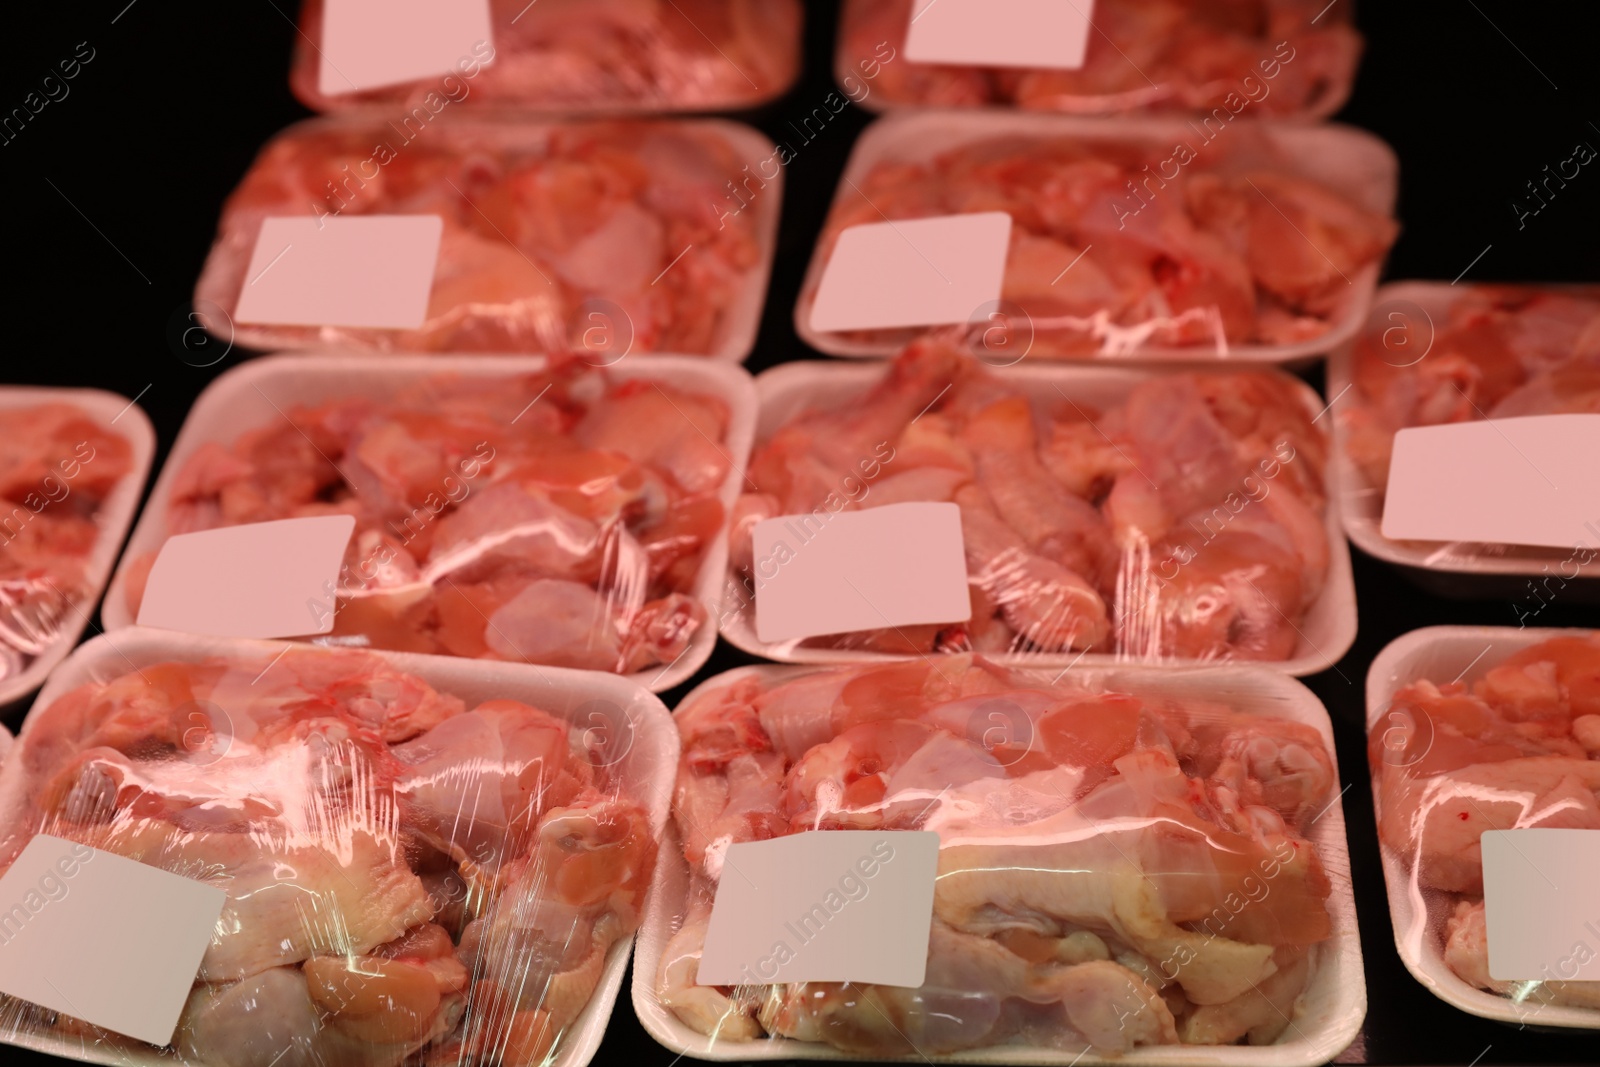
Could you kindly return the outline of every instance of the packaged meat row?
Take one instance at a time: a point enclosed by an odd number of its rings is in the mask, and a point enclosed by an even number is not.
[[[834,355],[885,356],[920,332],[902,329],[821,332],[809,322],[822,276],[842,232],[856,225],[1000,210],[1013,220],[999,310],[1021,321],[1013,347],[1038,358],[1120,356],[1286,360],[1319,356],[1354,334],[1363,320],[1385,255],[1395,238],[1396,162],[1386,145],[1354,129],[1148,119],[1117,121],[991,113],[934,112],[881,118],[860,137],[843,177],[797,307],[796,327],[808,344]],[[988,327],[996,307],[972,307],[970,322]]]
[[[1329,7],[1315,0],[1099,0],[1071,6],[1079,16],[1092,12],[1082,62],[1046,68],[1020,65],[1012,55],[996,66],[917,61],[906,55],[908,31],[934,7],[926,0],[844,0],[835,65],[841,84],[886,41],[898,49],[867,105],[877,107],[1007,105],[1024,109],[1089,114],[1147,111],[1242,112],[1248,109],[1262,117],[1324,118],[1341,108],[1351,89],[1363,41],[1350,24],[1350,4]]]

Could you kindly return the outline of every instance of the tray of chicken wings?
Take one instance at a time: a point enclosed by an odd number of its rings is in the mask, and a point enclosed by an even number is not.
[[[969,656],[847,668],[749,667],[706,681],[673,713],[683,743],[677,793],[635,960],[633,995],[638,1017],[659,1041],[686,1054],[712,1060],[898,1058],[980,1063],[1321,1064],[1348,1045],[1365,1015],[1365,994],[1329,718],[1312,693],[1284,675],[1246,666],[1159,673],[1140,668],[1076,670],[1064,681]],[[893,829],[937,832],[938,856],[925,982],[918,988],[826,982],[725,986],[698,984],[700,958],[732,844],[816,831]]]
[[[1325,487],[1328,455],[1319,412],[1326,406],[1306,385],[1276,370],[1192,371],[1031,364],[992,370],[943,337],[914,343],[887,365],[803,363],[774,368],[757,378],[762,410],[747,480],[734,514],[721,632],[745,651],[786,662],[839,663],[865,659],[977,651],[1013,666],[1260,660],[1297,675],[1315,673],[1337,662],[1355,638],[1356,610],[1348,550]],[[839,513],[913,501],[955,503],[959,508],[972,617],[964,623],[893,627],[779,642],[759,639],[756,605],[785,560],[755,557],[752,530],[761,520],[790,516],[817,526]]]
[[[713,598],[725,572],[725,519],[737,495],[755,418],[751,379],[736,365],[668,356],[600,369],[572,359],[557,366],[532,357],[372,357],[330,354],[258,358],[222,376],[199,398],[175,444],[107,597],[103,618],[111,631],[136,620],[146,579],[161,547],[171,535],[272,520],[346,514],[357,518],[337,584],[332,631],[316,642],[615,672],[659,692],[683,681],[703,664],[716,640]]]
[[[946,283],[956,259],[922,247],[898,225],[908,221],[1003,211],[1012,220],[998,299],[940,312],[971,324],[976,354],[985,359],[1130,357],[1284,362],[1318,357],[1355,334],[1363,321],[1387,251],[1395,239],[1396,159],[1384,143],[1353,128],[1242,123],[1212,127],[1164,117],[1115,120],[992,112],[934,111],[896,114],[877,120],[856,143],[796,306],[796,328],[809,345],[836,356],[887,356],[924,328],[818,328],[811,322],[821,286],[842,236],[859,227],[888,223]],[[1003,344],[992,340],[997,313],[1006,330]]]
[[[1411,973],[1435,995],[1466,1012],[1519,1026],[1600,1029],[1600,981],[1561,979],[1578,972],[1569,959],[1545,971],[1545,979],[1503,980],[1492,977],[1484,834],[1495,831],[1553,829],[1589,831],[1600,829],[1600,683],[1600,636],[1584,631],[1528,628],[1439,626],[1413,631],[1390,643],[1373,662],[1367,681],[1369,758],[1389,903],[1398,953]]]
[[[289,83],[297,98],[315,111],[377,105],[438,109],[448,106],[493,106],[539,111],[637,113],[728,110],[758,106],[785,92],[799,71],[802,5],[793,0],[489,0],[486,39],[462,39],[458,57],[443,53],[435,77],[384,79],[385,85],[368,85],[355,71],[346,76],[324,32],[329,0],[305,0]]]
[[[433,126],[360,114],[308,120],[289,128],[267,144],[228,201],[194,297],[202,322],[213,334],[261,349],[336,345],[378,351],[575,352],[595,365],[611,365],[631,354],[674,352],[742,361],[752,347],[772,259],[781,191],[778,174],[749,202],[729,196],[729,183],[747,180],[745,168],[773,156],[772,143],[750,127],[720,120],[583,123],[473,115]],[[420,327],[414,328],[326,325],[322,319],[293,318],[251,324],[238,314],[243,291],[291,265],[276,263],[293,241],[250,270],[264,223],[276,219],[316,219],[317,229],[377,216],[437,216],[442,228]]]
[[[7,387],[0,390],[0,588],[0,707],[34,691],[70,650],[87,625],[136,512],[155,448],[154,432],[142,410],[124,398],[101,390]]]
[[[70,1016],[5,999],[3,1040],[68,1058],[123,1064],[187,1063],[223,1067],[433,1064],[582,1065],[594,1054],[622,979],[667,811],[678,741],[664,707],[648,693],[613,675],[552,669],[539,674],[451,659],[189,636],[138,628],[88,642],[50,679],[0,769],[1,856],[8,867],[34,836],[46,834],[221,888],[227,895],[168,1050],[141,1044]]]
[[[961,46],[932,42],[934,58],[912,59],[906,45],[915,26],[927,33],[941,15],[928,0],[845,0],[835,61],[836,75],[844,85],[889,45],[893,59],[884,65],[875,107],[977,107],[994,105],[1077,114],[1165,111],[1281,118],[1326,118],[1348,99],[1363,43],[1350,21],[1350,4],[1329,7],[1324,0],[1264,0],[1218,3],[1213,0],[1107,0],[1071,5],[1060,17],[1079,18],[1092,11],[1081,60],[1059,55],[1056,66],[1031,66],[1018,60],[1015,47],[999,52],[989,64],[956,62]]]

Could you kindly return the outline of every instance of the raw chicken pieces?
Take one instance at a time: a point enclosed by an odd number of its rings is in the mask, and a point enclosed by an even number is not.
[[[466,42],[458,69],[399,86],[355,91],[336,82],[326,94],[319,88],[324,0],[305,0],[290,83],[298,99],[316,111],[376,104],[421,105],[429,93],[471,108],[483,105],[563,111],[618,110],[723,110],[753,106],[777,96],[791,85],[798,71],[802,9],[797,0],[536,0],[489,0],[492,43]]]
[[[710,689],[675,712],[683,744],[674,813],[692,878],[682,924],[665,948],[656,981],[660,1001],[688,1025],[723,1042],[778,1036],[825,1043],[868,1059],[1018,1044],[1116,1054],[1149,1045],[1272,1043],[1288,1028],[1333,928],[1327,905],[1331,884],[1307,832],[1336,791],[1334,764],[1322,734],[1315,727],[1205,703],[1064,685],[965,655],[944,661],[817,671],[766,684],[749,674]],[[725,853],[730,844],[829,829],[934,830],[941,841],[926,983],[919,989],[828,983],[729,988],[696,985],[698,962]]]
[[[1021,656],[1091,650],[1142,658],[1283,660],[1296,653],[1299,621],[1322,589],[1329,564],[1323,479],[1327,448],[1299,383],[1275,371],[1146,376],[1109,411],[1073,399],[1055,387],[1025,391],[1018,379],[986,370],[958,345],[932,338],[907,347],[866,394],[797,415],[759,443],[751,462],[749,486],[734,515],[730,604],[748,609],[771,567],[752,558],[751,529],[762,518],[833,513],[909,501],[954,502],[960,510],[973,612],[969,623],[902,627],[811,640],[810,644],[900,654],[973,651]]]
[[[1041,121],[1032,132],[972,140],[929,159],[921,139],[903,138],[859,178],[842,183],[816,254],[819,263],[827,262],[842,231],[853,226],[946,215],[1000,211],[1011,215],[1012,229],[999,310],[1013,320],[1013,344],[1035,356],[1081,358],[1162,349],[1185,355],[1226,354],[1231,346],[1302,343],[1323,336],[1361,294],[1358,276],[1380,263],[1397,235],[1397,223],[1323,184],[1259,127],[1238,126],[1219,144],[1187,127],[1141,135],[1063,135]],[[923,331],[879,329],[841,332],[829,336],[860,346],[904,343]],[[815,283],[802,294],[802,317],[815,297]],[[973,319],[987,326],[993,319],[974,307]]]
[[[1369,758],[1375,781],[1381,842],[1403,861],[1419,906],[1418,928],[1401,936],[1442,940],[1443,957],[1450,969],[1471,985],[1523,1001],[1600,1008],[1600,981],[1506,983],[1489,977],[1480,837],[1486,831],[1535,828],[1600,830],[1600,664],[1600,636],[1578,633],[1541,642],[1507,657],[1473,683],[1418,680],[1397,692],[1370,732]]]
[[[186,1061],[222,1067],[393,1067],[415,1056],[429,1065],[539,1064],[587,1003],[611,945],[633,933],[656,855],[647,814],[584,748],[581,729],[536,707],[501,698],[470,707],[370,653],[297,648],[277,660],[156,663],[73,690],[30,718],[4,765],[7,797],[0,862],[7,866],[35,833],[48,833],[216,885],[228,895],[173,1042]],[[119,1047],[128,1041],[60,1015],[50,1025]]]
[[[529,376],[471,380],[442,377],[407,386],[390,400],[354,395],[307,407],[273,400],[264,425],[227,442],[205,442],[187,459],[166,502],[169,534],[287,518],[349,513],[357,520],[335,596],[321,606],[334,616],[331,643],[629,673],[677,659],[706,619],[705,607],[690,596],[706,549],[723,528],[721,494],[733,460],[723,445],[729,414],[722,400],[641,378],[614,382],[606,373],[571,361],[558,370]],[[129,563],[129,611],[135,614],[154,554]]]
[[[730,311],[759,281],[765,255],[763,229],[776,217],[776,197],[757,198],[750,210],[727,210],[729,183],[742,178],[744,164],[725,128],[709,123],[539,124],[477,117],[431,126],[351,118],[315,121],[292,128],[267,145],[225,207],[217,239],[196,289],[197,307],[208,301],[233,317],[264,218],[286,216],[437,215],[443,220],[443,233],[426,319],[419,330],[248,326],[260,346],[328,345],[388,351],[575,352],[596,365],[610,365],[630,353],[713,354],[728,335]]]
[[[912,14],[931,6],[924,0],[846,0],[838,56],[839,74],[857,77],[874,68],[862,66],[887,42],[896,50],[872,83],[886,105],[962,106],[1007,105],[1030,109],[1088,114],[1140,111],[1253,112],[1260,117],[1324,117],[1338,110],[1348,96],[1361,50],[1361,38],[1349,24],[1349,5],[1327,10],[1323,0],[1096,0],[1083,65],[1076,69],[991,68],[914,62],[903,51]]]
[[[75,613],[86,610],[80,602],[95,596],[86,569],[102,532],[97,518],[105,499],[132,468],[132,448],[128,441],[68,403],[50,403],[31,407],[0,409],[0,678],[12,677],[54,642]]]

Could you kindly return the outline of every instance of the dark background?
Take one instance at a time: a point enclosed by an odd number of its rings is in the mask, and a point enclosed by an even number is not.
[[[161,437],[158,465],[197,393],[214,377],[250,354],[238,349],[207,370],[191,365],[212,358],[182,344],[192,287],[211,241],[222,202],[267,137],[308,113],[290,97],[286,78],[297,10],[294,0],[97,0],[87,4],[18,4],[0,38],[0,114],[7,114],[85,42],[95,51],[62,100],[48,104],[0,153],[5,245],[12,262],[5,309],[5,382],[100,386],[139,399]],[[1550,281],[1599,281],[1600,163],[1586,168],[1520,229],[1512,204],[1543,169],[1569,157],[1580,140],[1600,149],[1592,3],[1493,0],[1395,0],[1360,4],[1356,15],[1368,45],[1351,102],[1337,118],[1385,138],[1401,157],[1400,238],[1389,261],[1388,278]],[[1362,728],[1364,679],[1373,655],[1395,636],[1420,626],[1444,623],[1517,624],[1508,600],[1447,600],[1416,590],[1388,568],[1355,552],[1362,633],[1338,667],[1307,680],[1334,715],[1343,780],[1370,1002],[1365,1031],[1339,1062],[1386,1064],[1600,1063],[1600,1035],[1540,1033],[1476,1019],[1439,1002],[1404,970],[1394,949],[1373,824]],[[787,169],[782,229],[765,318],[750,371],[815,355],[795,337],[790,323],[800,280],[846,155],[869,115],[850,106]],[[830,92],[835,3],[811,2],[803,80],[778,103],[746,117],[777,140]],[[673,1063],[634,1020],[625,987],[597,1062]],[[1560,597],[1537,618],[1538,625],[1596,625],[1600,611]],[[697,680],[749,660],[723,645]],[[44,1063],[47,1058],[7,1048],[8,1060]]]

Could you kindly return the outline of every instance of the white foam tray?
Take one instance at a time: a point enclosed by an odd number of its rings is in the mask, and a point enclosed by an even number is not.
[[[1168,152],[1175,143],[1194,143],[1196,131],[1182,118],[1090,118],[990,109],[960,110],[922,110],[897,111],[874,121],[856,142],[836,192],[835,205],[844,197],[858,195],[847,183],[861,186],[869,172],[882,161],[925,163],[968,144],[1006,137],[1074,137],[1142,144]],[[1392,150],[1376,137],[1348,126],[1262,123],[1251,127],[1265,131],[1287,158],[1297,161],[1296,173],[1326,185],[1367,210],[1388,216],[1394,213],[1398,184],[1398,162]],[[1365,319],[1382,267],[1381,259],[1352,276],[1348,297],[1323,336],[1294,344],[1240,344],[1223,353],[1201,347],[1143,346],[1130,356],[1081,358],[1289,363],[1318,358],[1353,337]],[[891,356],[899,347],[894,343],[869,343],[810,328],[811,308],[826,265],[825,242],[819,237],[795,309],[795,328],[807,344],[830,355],[863,358]]]
[[[413,654],[378,652],[396,666],[463,700],[469,705],[495,698],[514,698],[571,721],[588,701],[604,701],[623,710],[632,730],[631,744],[616,765],[625,788],[647,809],[652,830],[659,837],[666,826],[679,753],[678,734],[663,703],[625,678],[604,673],[545,667],[533,672],[512,664]],[[76,686],[91,682],[103,682],[154,663],[174,660],[192,662],[218,655],[271,659],[289,648],[288,656],[327,654],[326,650],[296,643],[200,637],[144,628],[135,628],[89,640],[53,675],[32,706],[39,711]],[[549,1067],[586,1067],[599,1047],[625,973],[633,939],[629,937],[611,946],[599,985],[557,1049]],[[0,1030],[0,1041],[72,1060],[129,1067],[171,1067],[173,1056],[130,1041],[111,1047],[51,1032],[25,1031],[13,1026]],[[31,710],[12,751],[20,751],[34,717]],[[10,792],[6,775],[0,779],[0,801]]]
[[[1315,818],[1309,836],[1333,884],[1329,899],[1334,935],[1321,949],[1317,969],[1294,1017],[1288,1040],[1265,1046],[1151,1046],[1113,1057],[1026,1046],[1000,1046],[946,1055],[903,1057],[909,1062],[1037,1065],[1043,1067],[1110,1065],[1164,1067],[1311,1067],[1329,1062],[1353,1041],[1365,1018],[1367,998],[1339,782],[1333,783],[1336,794],[1325,813]],[[687,1026],[660,1003],[655,986],[662,950],[679,925],[690,874],[673,825],[668,826],[639,935],[631,990],[635,1012],[647,1031],[669,1050],[699,1059],[726,1062],[788,1060],[858,1060],[830,1046],[784,1038],[719,1043]],[[1195,698],[1224,702],[1242,713],[1279,716],[1317,728],[1331,757],[1335,751],[1331,721],[1323,704],[1302,683],[1266,668],[1225,666],[1175,671],[1133,667],[1087,669],[1076,673],[1080,683],[1107,689],[1132,688],[1158,697]],[[678,707],[754,676],[768,686],[816,671],[808,667],[751,666],[729,671],[701,683]],[[1050,674],[1040,674],[1041,684],[1049,685]]]
[[[503,355],[446,356],[361,354],[314,352],[272,356],[248,361],[216,378],[195,401],[158,478],[101,610],[107,631],[117,631],[135,623],[125,595],[129,561],[157,549],[167,539],[167,513],[173,482],[194,452],[206,442],[232,443],[244,432],[271,424],[294,404],[313,404],[353,394],[381,400],[410,383],[447,374],[473,380],[506,378],[542,369],[544,357]],[[662,355],[638,360],[626,359],[606,371],[616,380],[650,380],[716,396],[729,407],[729,425],[722,448],[732,463],[720,495],[726,514],[740,493],[756,420],[756,395],[750,376],[739,366],[700,358]],[[634,673],[629,679],[657,693],[688,680],[708,659],[716,641],[716,621],[727,564],[727,526],[707,548],[690,595],[704,606],[708,617],[676,662]]]
[[[1338,517],[1338,495],[1329,484],[1326,521],[1330,560],[1325,586],[1299,625],[1301,639],[1293,657],[1268,665],[1296,676],[1312,675],[1335,665],[1352,646],[1357,630],[1356,596],[1348,548]],[[761,407],[755,435],[757,449],[790,419],[808,409],[825,409],[847,404],[868,391],[885,373],[884,364],[844,364],[813,361],[788,363],[770,369],[755,379]],[[1025,363],[1018,366],[988,371],[1038,402],[1058,405],[1063,397],[1103,410],[1122,402],[1137,383],[1167,371],[1120,366],[1062,363]],[[799,642],[767,643],[758,639],[750,610],[728,616],[722,627],[722,636],[743,651],[783,663],[838,664],[905,658],[889,654],[856,650],[799,647]],[[1009,666],[1064,669],[1073,664],[1095,667],[1129,663],[1110,653],[1029,653],[990,655],[991,659]],[[1307,412],[1315,417],[1325,405],[1309,385],[1299,387]],[[1194,665],[1192,660],[1141,661],[1147,666]],[[1208,368],[1185,366],[1183,372],[1204,372]]]
[[[1430,919],[1425,890],[1416,885],[1402,858],[1385,844],[1380,846],[1396,947],[1405,966],[1422,985],[1446,1003],[1480,1017],[1521,1026],[1600,1029],[1600,1010],[1566,1006],[1522,1005],[1470,985],[1448,968],[1443,956],[1444,915],[1435,905],[1436,914]],[[1419,680],[1474,682],[1511,655],[1552,638],[1584,632],[1563,629],[1468,626],[1435,626],[1412,631],[1394,640],[1375,657],[1366,680],[1367,724],[1369,732],[1379,721],[1398,689]],[[1372,781],[1375,809],[1379,801],[1377,778]]]
[[[1351,541],[1368,554],[1397,567],[1411,579],[1442,595],[1528,598],[1525,578],[1544,577],[1546,565],[1555,570],[1571,558],[1570,550],[1522,548],[1512,546],[1390,540],[1381,533],[1384,487],[1372,484],[1348,455],[1348,432],[1342,414],[1357,402],[1353,394],[1336,401],[1332,410],[1335,442],[1334,466],[1345,530]],[[1435,332],[1443,328],[1450,306],[1463,295],[1462,290],[1444,282],[1405,281],[1383,285],[1374,296],[1375,307],[1394,301],[1412,301],[1428,317]],[[1326,369],[1328,396],[1339,397],[1353,385],[1354,337],[1330,355]],[[1570,559],[1579,576],[1567,580],[1577,584],[1567,595],[1590,602],[1600,599],[1600,558],[1584,565]]]
[[[222,309],[228,317],[226,324],[203,323],[209,332],[226,344],[237,343],[260,351],[342,345],[353,351],[374,351],[350,346],[346,335],[339,328],[325,328],[319,337],[309,340],[306,328],[242,325],[232,318],[245,271],[257,237],[255,227],[247,234],[236,231],[225,214],[195,287],[194,302],[198,308],[203,301]],[[778,174],[754,195],[749,209],[755,213],[758,260],[747,273],[742,288],[728,308],[710,352],[697,358],[741,362],[748,358],[755,345],[775,253],[784,177],[781,166]],[[436,135],[470,141],[495,136],[508,148],[532,147],[545,139],[558,126],[570,124],[558,120],[478,114],[453,117]],[[758,164],[777,157],[776,147],[765,135],[747,125],[725,119],[699,118],[658,120],[719,134],[732,148],[735,158],[759,174]],[[384,115],[359,108],[303,120],[278,133],[269,144],[330,129],[368,129]],[[730,182],[745,176],[743,170],[728,173]],[[726,208],[735,208],[739,202],[730,195]],[[259,165],[265,146],[251,166]],[[632,355],[656,355],[640,350]]]
[[[155,450],[155,433],[145,413],[130,399],[100,389],[9,387],[0,388],[0,410],[13,410],[55,401],[73,404],[106,429],[121,435],[131,444],[130,469],[105,498],[95,520],[101,531],[84,570],[90,594],[74,610],[56,642],[18,674],[0,681],[0,708],[12,703],[36,689],[73,648],[89,623],[96,601],[104,590],[121,546],[136,513]]]

